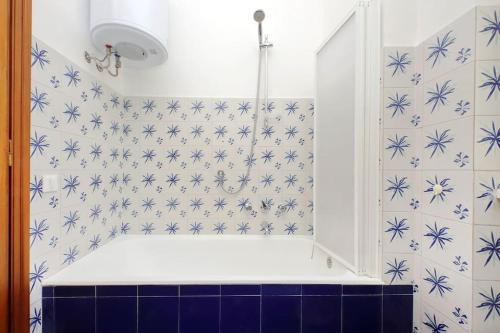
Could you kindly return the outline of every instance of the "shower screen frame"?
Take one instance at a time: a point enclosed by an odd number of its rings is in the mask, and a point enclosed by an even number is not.
[[[314,195],[314,240],[316,245],[357,274],[381,278],[380,266],[381,238],[379,225],[381,216],[380,186],[381,170],[379,159],[380,151],[379,121],[380,117],[380,75],[381,71],[380,56],[381,49],[380,6],[378,0],[358,2],[341,23],[329,36],[316,53],[316,93],[314,167],[315,182]],[[335,153],[323,145],[318,149],[322,142],[331,140],[332,136],[320,131],[325,129],[321,113],[332,111],[322,109],[321,82],[322,77],[320,57],[346,26],[354,22],[355,26],[355,51],[354,57],[353,118],[353,154],[352,158],[353,180],[350,188],[323,187],[327,173],[321,164],[326,163],[326,169],[335,170],[335,165],[343,156],[337,156],[335,162],[331,157],[323,159],[322,156]],[[332,213],[328,196],[335,197],[331,191],[345,191],[352,194],[352,210],[339,213]],[[336,225],[343,232],[335,234]],[[335,220],[334,215],[340,216],[340,220]]]

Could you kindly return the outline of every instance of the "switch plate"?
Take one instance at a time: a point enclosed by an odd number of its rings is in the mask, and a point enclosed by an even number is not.
[[[43,175],[43,191],[44,193],[55,192],[59,190],[59,186],[58,175]]]

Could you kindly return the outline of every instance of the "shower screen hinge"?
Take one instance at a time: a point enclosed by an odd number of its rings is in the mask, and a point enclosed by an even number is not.
[[[8,159],[8,163],[9,167],[12,167],[13,163],[13,147],[12,140],[9,140],[9,144]]]
[[[370,1],[359,1],[358,4],[359,7],[369,7],[370,5]]]

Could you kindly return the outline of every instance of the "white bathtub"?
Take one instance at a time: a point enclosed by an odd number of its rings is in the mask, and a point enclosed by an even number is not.
[[[152,284],[239,284],[294,283],[356,284],[380,284],[381,280],[358,276],[334,260],[332,268],[327,267],[327,255],[317,247],[311,260],[313,241],[309,238],[294,237],[234,236],[147,235],[131,235],[119,237],[44,281],[44,286],[65,285],[129,285]]]

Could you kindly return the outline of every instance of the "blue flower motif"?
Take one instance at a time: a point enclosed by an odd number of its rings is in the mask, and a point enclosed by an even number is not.
[[[250,126],[247,126],[243,125],[243,126],[239,128],[238,134],[240,135],[240,139],[247,138],[250,133],[251,133]]]
[[[73,247],[69,247],[67,252],[63,254],[65,258],[63,262],[63,264],[68,264],[68,265],[72,263],[76,260],[79,253],[77,244]]]
[[[263,152],[260,153],[262,154],[261,159],[265,160],[264,161],[264,164],[270,162],[271,162],[274,157],[273,151],[271,150],[267,150],[267,149]]]
[[[392,284],[396,279],[403,280],[404,274],[409,271],[409,269],[406,265],[406,260],[402,260],[398,262],[396,258],[394,258],[394,263],[388,262],[386,262],[389,268],[384,274],[391,275],[392,275],[390,284],[391,283]]]
[[[459,271],[462,272],[466,272],[464,271],[468,270],[468,262],[464,260],[463,259],[461,256],[455,256],[455,260],[453,261],[453,265],[454,264],[459,267]]]
[[[175,113],[180,109],[180,105],[179,101],[175,100],[176,101],[172,100],[171,101],[167,103],[167,111],[168,109],[170,114]]]
[[[193,233],[193,235],[198,235],[203,229],[202,223],[196,222],[192,223],[194,224],[190,224],[191,229],[190,227],[189,231]]]
[[[68,161],[71,157],[76,158],[76,154],[80,151],[79,142],[77,141],[73,141],[73,139],[70,139],[68,143],[68,141],[64,141],[66,147],[62,150],[68,154],[67,159]]]
[[[445,275],[438,275],[438,274],[435,268],[434,267],[433,272],[432,272],[427,269],[426,270],[428,277],[424,278],[424,281],[427,281],[431,286],[431,287],[428,293],[431,294],[435,291],[440,294],[441,298],[446,292],[451,292],[453,289],[449,286],[448,285],[448,281],[446,281],[450,278]]]
[[[92,187],[93,192],[94,192],[98,189],[99,189],[102,183],[102,180],[101,175],[95,174],[94,175],[90,177],[90,182],[89,186]]]
[[[430,314],[425,313],[427,320],[423,322],[425,326],[429,327],[432,331],[430,332],[435,333],[445,333],[449,327],[445,324],[443,323],[439,323],[436,318],[436,317],[435,313],[432,318],[428,315]]]
[[[386,179],[390,186],[385,189],[386,192],[392,192],[391,201],[395,198],[396,195],[399,195],[402,199],[404,195],[404,192],[410,188],[410,186],[407,182],[407,177],[403,177],[399,178],[398,179],[398,175],[394,176],[394,180],[390,179]]]
[[[250,109],[251,109],[251,105],[250,102],[246,102],[244,101],[238,104],[238,111],[240,111],[240,116],[244,115],[242,114],[247,114]]]
[[[389,62],[386,67],[393,69],[392,77],[393,76],[394,77],[399,70],[402,74],[405,72],[407,66],[411,64],[412,61],[411,61],[409,57],[409,53],[402,53],[400,56],[399,51],[396,51],[396,55],[388,55],[389,59]]]
[[[486,99],[487,102],[491,97],[492,97],[494,93],[500,93],[500,71],[497,75],[496,66],[493,66],[493,71],[492,73],[488,73],[482,72],[481,74],[485,77],[485,81],[478,87],[481,88],[486,88],[490,90]]]
[[[264,137],[264,139],[271,138],[274,133],[274,130],[272,126],[266,125],[262,128],[261,136],[262,134]]]
[[[273,224],[273,223],[264,222],[261,226],[260,232],[261,232],[265,235],[270,235],[274,229]]]
[[[222,149],[218,149],[215,153],[214,158],[218,163],[221,162],[223,162],[227,156],[226,151]]]
[[[465,205],[459,204],[458,204],[453,211],[454,215],[455,213],[459,219],[462,220],[467,219],[465,218],[469,217],[469,209],[464,206]]]
[[[456,154],[456,158],[454,159],[454,163],[455,163],[460,167],[462,168],[463,167],[470,163],[470,160],[468,155],[462,152],[458,152],[460,153]]]
[[[389,140],[389,145],[384,149],[389,150],[393,150],[393,152],[391,158],[392,159],[399,153],[400,156],[404,156],[404,150],[410,147],[410,145],[407,141],[408,136],[403,136],[399,138],[397,133],[394,138],[387,138],[388,142]]]
[[[203,180],[202,174],[198,174],[196,172],[195,174],[191,176],[191,180],[190,181],[193,185],[193,187],[199,186]]]
[[[483,128],[480,129],[485,133],[485,136],[478,141],[478,143],[484,143],[489,144],[489,146],[485,154],[486,157],[496,145],[500,150],[500,127],[497,131],[495,123],[492,120],[492,129],[490,130]]]
[[[31,137],[30,142],[31,152],[30,157],[33,157],[34,154],[38,152],[40,156],[43,156],[44,150],[50,146],[50,145],[47,141],[47,135],[42,135],[38,136],[38,134],[36,130],[35,129],[35,133],[34,137]]]
[[[143,126],[143,130],[142,132],[144,135],[145,139],[150,138],[148,137],[153,137],[156,131],[155,125],[153,124],[145,124],[147,125]]]
[[[103,89],[102,85],[97,82],[93,82],[90,90],[94,93],[93,98],[94,99],[98,98],[99,100],[103,93]]]
[[[427,61],[433,59],[432,67],[434,67],[437,62],[441,57],[446,59],[448,51],[448,47],[455,43],[456,39],[452,34],[454,32],[450,30],[441,38],[438,35],[436,38],[436,43],[428,47],[430,52],[426,60]]]
[[[497,190],[500,190],[500,182],[497,186],[495,180],[492,176],[491,181],[491,186],[483,183],[479,183],[483,189],[483,193],[482,193],[476,198],[481,199],[486,199],[488,202],[486,206],[485,211],[486,212],[489,210],[493,203],[496,197],[495,196]]]
[[[80,220],[80,218],[78,214],[78,210],[74,210],[76,211],[69,211],[69,214],[66,216],[64,216],[64,220],[63,227],[65,227],[67,228],[66,232],[68,233],[73,227],[73,229],[76,227],[76,223]]]
[[[298,228],[295,223],[289,222],[291,223],[286,224],[285,227],[284,232],[287,232],[288,235],[295,234],[295,233],[298,229]]]
[[[90,212],[89,216],[93,222],[99,218],[102,211],[101,205],[97,204],[90,208]]]
[[[101,145],[96,144],[92,144],[91,146],[91,150],[89,154],[92,156],[92,160],[100,159],[101,153],[102,155],[102,150]]]
[[[429,247],[431,249],[436,243],[441,247],[439,248],[444,249],[445,243],[446,242],[452,242],[453,238],[449,236],[448,237],[448,232],[449,228],[447,227],[439,228],[439,230],[436,222],[435,223],[434,228],[426,224],[426,226],[429,230],[430,231],[423,235],[426,237],[430,237],[432,240],[432,242]]]
[[[287,140],[290,140],[291,138],[295,138],[295,137],[298,132],[298,130],[296,126],[289,126],[289,128],[285,129],[285,135],[287,136]]]
[[[486,238],[481,237],[479,238],[484,244],[482,248],[477,251],[477,253],[484,253],[488,255],[488,256],[484,264],[485,267],[490,263],[491,259],[495,259],[496,258],[500,263],[500,237],[496,238],[495,239],[495,235],[491,231],[491,240],[487,240]]]
[[[180,132],[181,131],[178,125],[173,125],[168,127],[167,134],[169,134],[169,138],[172,139],[173,137],[177,137],[177,136]]]
[[[411,124],[416,127],[420,124],[421,120],[421,116],[417,115],[412,115],[412,119],[410,121]]]
[[[214,108],[217,112],[217,114],[224,113],[228,107],[227,102],[223,101],[219,101],[215,103],[215,108]]]
[[[295,162],[295,160],[298,156],[296,150],[291,150],[291,149],[287,152],[285,152],[285,156],[284,159],[287,160],[287,164],[292,163],[290,162]]]
[[[46,265],[46,261],[44,261],[37,265],[36,262],[33,266],[33,271],[29,273],[30,285],[30,293],[32,292],[37,283],[40,284],[45,277],[45,275],[49,270],[49,269]]]
[[[294,187],[298,179],[296,175],[289,174],[288,176],[285,176],[285,182],[284,182],[287,186],[287,188]]]
[[[444,203],[447,193],[451,193],[455,190],[454,189],[448,182],[451,180],[448,178],[443,178],[442,180],[438,180],[437,176],[436,175],[434,181],[432,180],[426,180],[426,181],[430,186],[423,192],[428,193],[432,193],[433,195],[429,203],[433,203],[436,198],[439,198]],[[441,187],[441,191],[435,191],[435,186],[439,186]]]
[[[156,156],[156,152],[154,150],[150,149],[146,149],[143,153],[142,158],[144,159],[144,163],[146,163],[153,160]],[[128,157],[127,158],[128,160]]]
[[[151,188],[153,184],[156,180],[154,174],[152,174],[146,173],[146,174],[142,176],[142,178],[141,182],[144,183],[144,187],[147,188],[145,187],[151,186]]]
[[[288,115],[295,114],[296,110],[298,110],[299,109],[298,102],[294,102],[290,101],[292,102],[287,103],[285,110],[286,112],[287,110]]]
[[[241,233],[239,234],[247,234],[247,233],[250,229],[249,223],[241,222],[243,223],[238,224],[238,226],[237,231]]]
[[[91,115],[92,119],[91,118],[90,122],[93,126],[93,130],[100,129],[100,128],[103,123],[102,118],[101,116],[96,114],[97,113],[94,113]]]
[[[462,64],[466,62],[471,56],[472,54],[472,50],[469,48],[460,48],[462,49],[458,51],[458,55],[456,59],[456,61]]]
[[[31,239],[30,246],[30,247],[34,244],[37,239],[41,241],[43,238],[44,234],[48,229],[49,231],[49,227],[46,223],[47,219],[43,219],[39,221],[39,220],[35,219],[33,224],[35,224],[29,228],[29,234]]]
[[[398,92],[397,91],[394,97],[389,96],[388,98],[390,102],[385,108],[393,111],[391,118],[394,118],[395,114],[399,114],[403,115],[405,113],[406,109],[406,108],[411,106],[411,102],[408,99],[408,94],[404,94],[400,96]]]
[[[214,206],[216,209],[216,211],[223,210],[227,204],[225,198],[219,198],[214,200]]]
[[[172,149],[168,151],[167,152],[166,158],[168,159],[169,163],[175,162],[180,157],[180,153],[178,149]]]
[[[217,232],[217,234],[223,234],[224,232],[227,228],[225,224],[226,223],[220,222],[215,224],[214,225],[214,229],[212,230]]]
[[[124,99],[123,102],[122,107],[123,105],[123,110],[127,113],[132,108],[132,104],[130,99]]]
[[[448,102],[448,95],[454,93],[455,88],[451,86],[451,80],[447,80],[440,86],[436,81],[436,86],[434,91],[427,91],[428,98],[425,104],[432,104],[432,108],[431,113],[433,113],[439,105],[446,105]]]
[[[457,104],[457,106],[454,111],[460,115],[461,116],[462,116],[468,112],[471,108],[471,105],[469,101],[460,100]]]
[[[204,131],[202,126],[195,125],[192,129],[191,133],[193,136],[193,138],[201,137],[201,136]]]
[[[487,321],[491,314],[495,311],[497,316],[500,316],[500,291],[499,293],[495,293],[492,286],[491,288],[490,286],[490,294],[488,295],[484,293],[480,292],[479,291],[479,295],[483,297],[483,302],[480,304],[476,306],[476,308],[483,309],[487,310],[486,317],[482,320],[485,322]],[[495,312],[494,315],[495,317]]]
[[[100,235],[94,235],[92,239],[88,242],[90,242],[89,249],[90,250],[92,251],[97,249],[99,247],[102,240]]]
[[[272,174],[270,175],[266,173],[266,175],[262,177],[261,183],[263,183],[265,188],[272,185],[272,184],[275,179],[274,179]]]
[[[118,107],[120,103],[119,101],[119,97],[114,95],[113,94],[110,100],[111,103],[113,108],[114,108]]]
[[[148,99],[143,102],[143,106],[142,109],[143,109],[145,114],[149,113],[154,111],[156,107],[154,100],[153,100]]]
[[[483,27],[479,32],[484,33],[489,33],[491,34],[487,44],[488,47],[498,34],[500,37],[500,19],[498,15],[496,9],[494,12],[494,17],[491,19],[487,17],[482,17],[482,21],[486,21],[484,26]]]
[[[429,139],[429,143],[424,147],[427,149],[432,149],[432,152],[430,158],[434,157],[435,153],[439,150],[440,152],[444,154],[446,147],[446,145],[454,141],[453,137],[449,136],[450,129],[445,130],[442,132],[440,134],[436,128],[434,137],[430,136],[425,136]]]
[[[48,94],[44,92],[39,92],[37,88],[35,86],[35,90],[31,92],[31,112],[32,112],[37,109],[41,112],[43,113],[46,106],[50,105],[49,101],[47,99]]]
[[[35,43],[35,46],[31,48],[31,52],[32,60],[31,67],[35,66],[37,64],[39,65],[40,69],[44,69],[45,65],[50,64],[50,60],[48,57],[48,51],[44,49],[40,48],[39,49],[38,43]]]
[[[34,176],[34,180],[31,182],[30,183],[30,191],[31,195],[30,202],[32,202],[37,196],[41,199],[43,195],[43,179],[36,176]]]
[[[202,205],[204,204],[201,198],[196,198],[189,200],[191,201],[190,206],[191,207],[193,212],[197,210],[200,210]]]
[[[255,161],[256,163],[256,157],[255,159],[254,154],[249,155],[248,154],[244,161],[245,162],[245,166],[252,166],[256,164]]]
[[[198,113],[202,113],[201,112],[205,106],[204,105],[202,101],[196,101],[192,103],[191,109],[191,111],[192,109],[194,114]]]
[[[66,111],[62,112],[68,116],[67,123],[70,123],[70,121],[77,122],[78,119],[81,115],[79,110],[79,106],[75,105],[74,107],[73,103],[71,103],[68,105],[66,102],[65,107],[66,109],[64,110]]]
[[[275,108],[275,103],[273,101],[269,101],[271,102],[268,102],[267,107],[264,102],[262,105],[262,106],[261,110],[266,112],[268,113],[272,113]]]
[[[411,81],[415,86],[419,84],[420,83],[422,79],[422,75],[419,73],[414,73],[412,76]]]
[[[151,233],[155,230],[154,225],[154,223],[150,222],[145,222],[141,227],[141,232],[145,233],[144,234],[144,235],[148,235],[153,234]]]
[[[178,224],[174,222],[170,222],[166,227],[165,231],[166,231],[170,234],[176,234],[176,233],[179,229]]]
[[[294,210],[298,204],[297,203],[296,199],[290,198],[285,200],[285,204],[284,205],[288,212],[289,211]]]
[[[170,198],[172,199],[167,199],[166,207],[168,208],[169,212],[173,210],[174,212],[180,204],[179,200],[176,198]]]
[[[76,193],[77,187],[80,185],[79,176],[74,176],[70,175],[66,178],[64,178],[64,185],[62,189],[65,190],[67,190],[67,194],[66,197],[70,197],[68,196],[72,193]]]
[[[403,218],[399,220],[395,216],[394,218],[394,222],[393,222],[389,220],[385,222],[391,226],[389,228],[384,231],[387,233],[392,233],[392,238],[391,236],[390,242],[392,242],[396,236],[399,236],[401,240],[402,239],[404,234],[406,231],[410,230],[410,227],[405,223],[407,223],[407,219]]]
[[[216,135],[217,139],[223,138],[227,132],[226,126],[224,126],[220,125],[220,126],[215,127],[215,131],[214,134]]]
[[[37,327],[41,327],[42,325],[42,310],[43,309],[34,307],[34,312],[32,318],[31,316],[29,320],[30,328],[30,333],[34,333],[37,331]]]
[[[63,75],[66,76],[68,78],[68,82],[67,87],[71,86],[71,84],[76,87],[80,83],[81,79],[79,75],[80,75],[80,72],[79,71],[74,69],[73,66],[66,66],[66,73]]]

